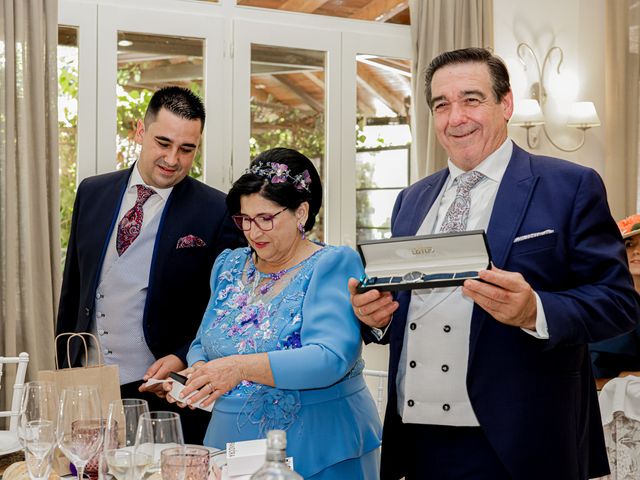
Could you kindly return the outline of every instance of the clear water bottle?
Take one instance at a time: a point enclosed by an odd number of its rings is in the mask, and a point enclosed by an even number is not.
[[[251,480],[302,480],[304,478],[289,468],[286,463],[286,432],[281,430],[273,430],[268,432],[267,437],[267,445],[266,460],[263,466],[250,477]]]

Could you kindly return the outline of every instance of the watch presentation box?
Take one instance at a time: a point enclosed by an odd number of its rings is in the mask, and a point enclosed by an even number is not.
[[[363,293],[369,290],[392,291],[460,286],[466,279],[478,279],[478,271],[491,268],[491,256],[484,230],[471,231],[395,238],[362,242],[357,246],[365,267],[365,273],[357,288],[358,293]]]

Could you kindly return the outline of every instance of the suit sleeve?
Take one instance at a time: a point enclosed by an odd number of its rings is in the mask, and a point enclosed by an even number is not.
[[[78,218],[80,214],[81,206],[81,200],[84,190],[82,182],[78,189],[74,204],[70,233],[66,255],[56,326],[56,335],[63,333],[76,331],[80,293],[80,273],[76,239]]]
[[[363,270],[359,255],[348,247],[339,247],[332,252],[328,253],[318,261],[309,284],[302,307],[301,348],[268,352],[269,358],[276,388],[285,389],[301,389],[320,388],[331,385],[341,380],[352,367],[360,356],[361,348],[360,325],[352,310],[347,285],[349,277],[359,278]]]
[[[634,288],[627,265],[626,256],[619,232],[607,206],[605,189],[601,179],[593,170],[586,170],[576,191],[572,217],[570,222],[568,260],[571,278],[576,279],[574,288],[558,291],[536,291],[543,304],[550,335],[549,346],[590,343],[623,334],[633,329],[640,318],[640,299]]]

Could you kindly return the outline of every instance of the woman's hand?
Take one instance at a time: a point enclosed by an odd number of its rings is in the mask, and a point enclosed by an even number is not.
[[[244,363],[241,355],[234,355],[210,361],[201,365],[188,375],[189,378],[186,384],[180,395],[181,398],[185,398],[192,392],[199,390],[196,394],[186,400],[186,404],[190,406],[208,395],[208,398],[202,402],[201,406],[205,407],[209,405],[218,398],[235,387],[245,379],[244,372]]]
[[[183,402],[181,402],[175,399],[167,393],[171,392],[173,386],[173,382],[167,382],[161,385],[164,390],[165,399],[166,399],[168,403],[176,403],[180,408],[184,408],[188,405],[191,409],[195,409],[195,407],[190,406]],[[197,361],[194,365],[179,372],[176,372],[188,378],[194,372],[201,366],[206,363],[203,361]]]

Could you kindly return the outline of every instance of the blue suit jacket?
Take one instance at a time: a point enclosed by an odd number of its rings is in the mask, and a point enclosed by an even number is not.
[[[185,361],[188,348],[198,329],[210,295],[208,280],[214,260],[222,250],[240,245],[239,231],[234,227],[226,210],[224,194],[187,176],[174,187],[163,211],[155,242],[143,321],[146,342],[156,359],[173,353]],[[106,250],[115,225],[131,171],[131,169],[86,178],[79,186],[74,206],[71,230],[65,265],[56,332],[87,332],[93,315],[95,295]],[[206,246],[176,249],[178,240],[187,235],[196,235],[206,242]],[[78,344],[72,351],[72,364],[78,365]],[[59,355],[60,365],[67,364],[66,359]]]
[[[608,208],[604,186],[597,172],[562,160],[532,155],[514,145],[513,154],[498,190],[487,233],[494,264],[499,268],[522,274],[539,296],[543,304],[550,335],[548,340],[537,339],[518,328],[501,324],[476,305],[471,318],[467,380],[467,388],[474,411],[489,441],[512,476],[517,479],[585,479],[609,472],[596,393],[586,344],[632,330],[640,317],[640,300],[633,287],[620,234]],[[382,478],[400,478],[403,474],[402,422],[396,407],[396,378],[403,341],[410,295],[409,291],[398,294],[399,307],[383,340],[390,343],[389,394],[383,437]],[[393,236],[414,235],[443,187],[449,174],[447,168],[401,191],[395,205],[392,218]],[[516,237],[550,229],[554,233],[514,243]]]

